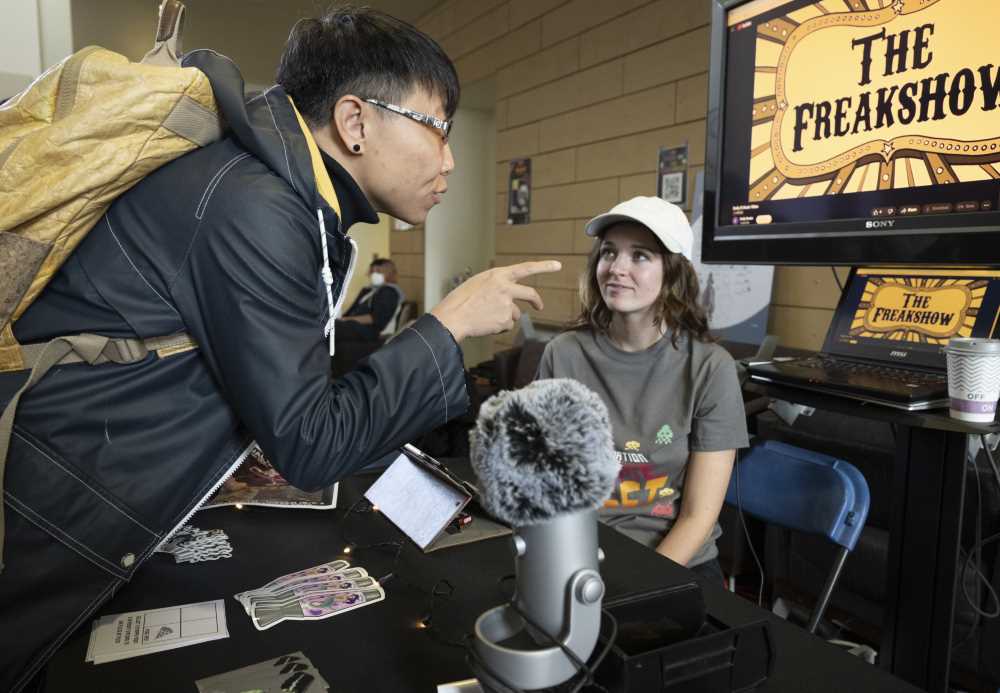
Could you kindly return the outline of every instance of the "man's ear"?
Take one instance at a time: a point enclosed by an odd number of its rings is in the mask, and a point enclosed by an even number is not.
[[[348,94],[340,98],[336,103],[333,110],[332,119],[333,127],[344,144],[346,150],[358,153],[363,150],[365,143],[366,131],[365,110],[361,99],[353,95]]]

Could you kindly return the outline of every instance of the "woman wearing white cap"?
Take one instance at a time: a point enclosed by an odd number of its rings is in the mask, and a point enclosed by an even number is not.
[[[568,377],[582,382],[600,395],[608,407],[621,470],[615,491],[602,510],[602,520],[655,550],[705,576],[722,579],[715,540],[721,533],[717,520],[727,489],[736,449],[748,444],[742,397],[733,360],[709,335],[707,317],[699,302],[698,278],[690,261],[693,235],[685,214],[674,205],[655,197],[637,197],[622,203],[587,223],[586,233],[597,238],[581,282],[582,311],[575,327],[552,340],[546,347],[539,369],[538,378]]]

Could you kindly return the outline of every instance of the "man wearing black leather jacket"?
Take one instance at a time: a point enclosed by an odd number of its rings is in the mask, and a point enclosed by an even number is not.
[[[207,73],[228,128],[227,137],[161,168],[117,200],[14,328],[20,344],[40,343],[60,335],[83,333],[141,339],[187,333],[197,349],[152,352],[136,363],[56,366],[20,399],[5,473],[6,541],[0,584],[0,690],[22,691],[50,657],[231,474],[255,439],[285,479],[306,490],[328,485],[466,410],[468,403],[459,341],[511,328],[520,315],[515,299],[541,307],[539,294],[516,281],[533,273],[558,270],[556,261],[492,269],[469,280],[350,374],[330,382],[331,320],[356,259],[348,230],[356,221],[374,222],[378,211],[419,224],[445,192],[454,161],[446,139],[459,94],[456,70],[437,44],[408,25],[371,11],[346,9],[296,24],[283,54],[275,86],[244,104],[240,73],[229,60],[209,50],[192,51],[183,62]],[[0,402],[5,405],[26,377],[20,372],[0,375]]]

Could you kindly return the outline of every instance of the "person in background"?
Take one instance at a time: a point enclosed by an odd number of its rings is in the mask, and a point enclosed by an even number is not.
[[[397,283],[397,270],[392,260],[385,258],[376,258],[370,265],[368,270],[369,284],[363,288],[339,322],[336,328],[336,337],[354,341],[376,342],[386,329],[394,327],[393,322],[405,297],[402,290]]]
[[[690,259],[694,236],[683,212],[675,205],[654,197],[636,197],[589,221],[585,233],[596,238],[581,284],[582,311],[574,328],[554,338],[545,348],[537,378],[573,377],[599,394],[608,408],[621,470],[615,490],[601,511],[602,521],[707,578],[722,580],[715,541],[721,533],[717,520],[728,485],[736,450],[749,444],[742,398],[733,358],[710,337],[706,315],[700,304],[698,279]]]

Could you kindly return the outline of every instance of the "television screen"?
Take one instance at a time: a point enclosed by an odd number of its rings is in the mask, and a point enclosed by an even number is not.
[[[995,34],[1000,21],[1000,2],[994,0],[714,0],[703,258],[708,261],[816,264],[858,264],[867,263],[992,265],[1000,263],[1000,61]]]

